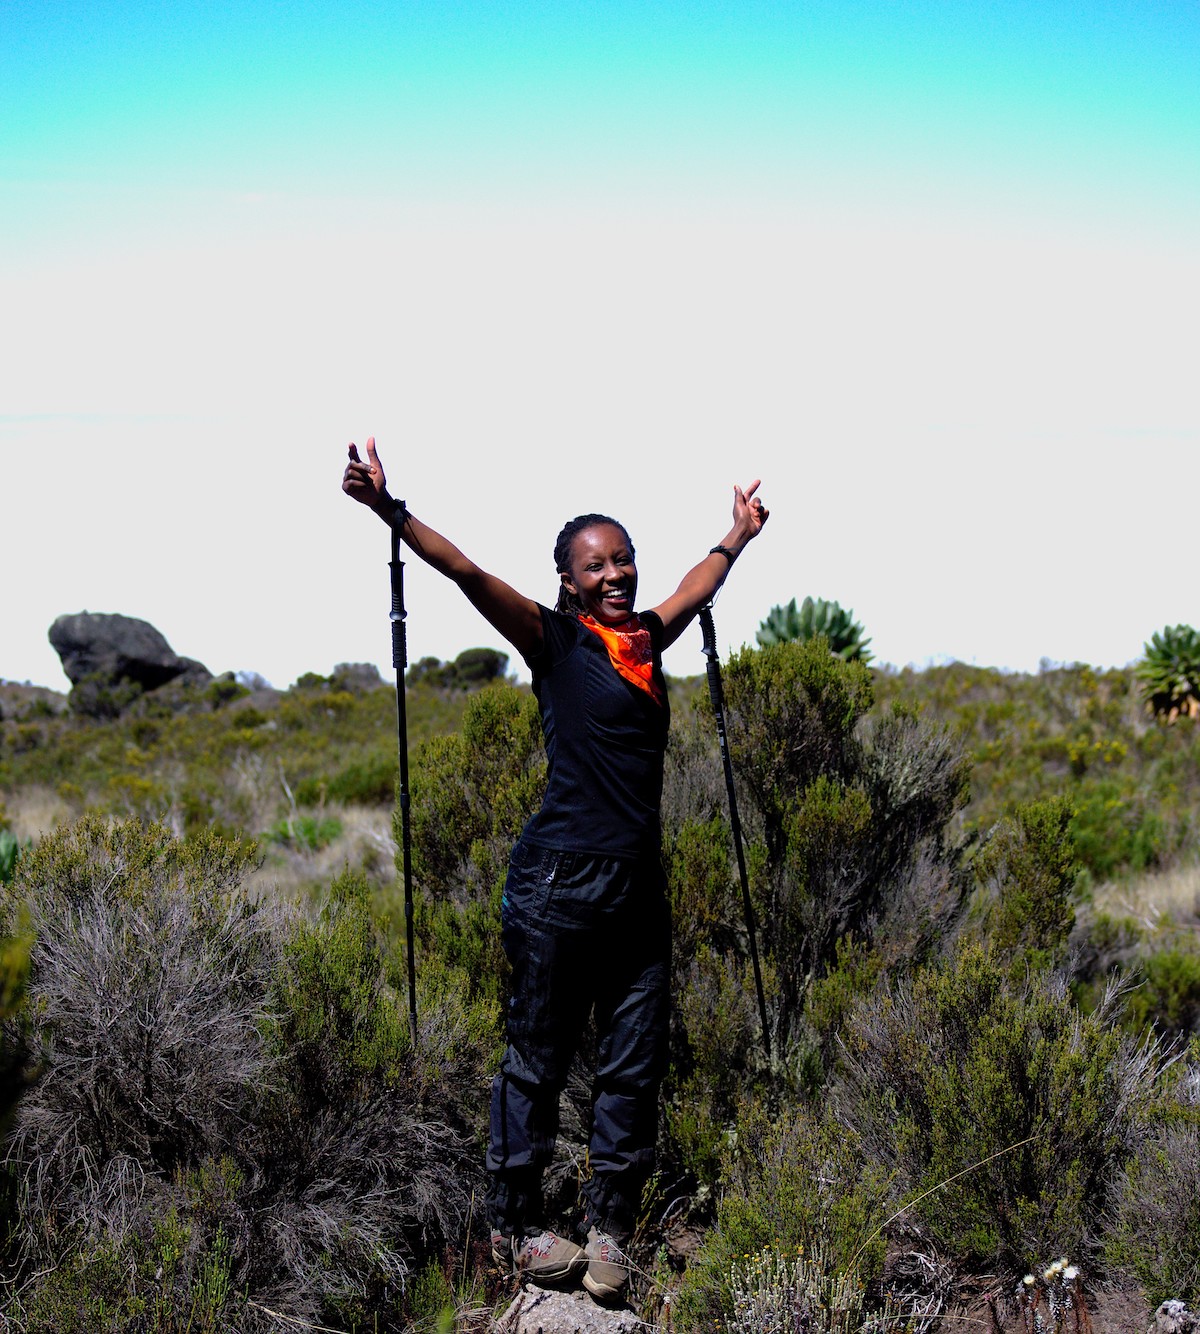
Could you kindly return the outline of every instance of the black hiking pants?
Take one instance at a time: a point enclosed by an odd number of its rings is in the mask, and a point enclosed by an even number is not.
[[[661,866],[656,852],[644,859],[612,858],[551,850],[520,839],[511,854],[502,907],[502,943],[512,968],[512,994],[506,1017],[507,1046],[492,1092],[487,1168],[490,1175],[489,1208],[491,1226],[510,1235],[542,1224],[541,1174],[551,1157],[558,1128],[559,1099],[590,1010],[594,1010],[598,1041],[589,1150],[591,1175],[584,1188],[587,1223],[622,1238],[632,1229],[644,1185],[653,1169],[659,1087],[666,1067],[669,1012],[670,918]]]

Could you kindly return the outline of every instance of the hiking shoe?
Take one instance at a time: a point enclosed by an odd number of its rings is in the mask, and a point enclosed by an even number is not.
[[[592,1296],[602,1303],[614,1303],[624,1299],[629,1277],[629,1261],[612,1237],[593,1228],[589,1230],[587,1243],[584,1253],[588,1261],[587,1270],[583,1277],[583,1285]]]
[[[492,1235],[493,1258],[501,1265],[512,1265],[513,1271],[535,1283],[547,1285],[571,1282],[588,1264],[583,1248],[547,1229],[517,1237],[510,1237],[494,1231]]]

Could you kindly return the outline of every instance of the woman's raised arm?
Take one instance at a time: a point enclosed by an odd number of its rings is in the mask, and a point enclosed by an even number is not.
[[[522,595],[502,580],[480,568],[445,537],[406,511],[402,536],[406,544],[425,562],[458,585],[468,599],[500,634],[525,657],[535,656],[542,646],[541,613],[536,603]],[[373,438],[366,441],[367,461],[361,460],[354,442],[348,446],[349,460],[344,471],[342,488],[345,493],[372,510],[391,526],[396,513],[397,503],[388,492],[383,468]]]
[[[758,535],[769,516],[769,511],[755,495],[761,481],[757,478],[746,490],[734,485],[733,525],[727,535],[695,566],[686,574],[675,592],[654,609],[664,625],[664,647],[676,641],[699,610],[707,604],[724,581],[734,561],[749,542]]]

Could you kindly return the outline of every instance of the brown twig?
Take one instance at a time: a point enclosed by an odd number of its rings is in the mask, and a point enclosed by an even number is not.
[[[318,1331],[322,1334],[348,1334],[348,1332],[321,1325],[312,1324],[299,1318],[286,1315],[273,1310],[253,1301],[247,1301],[249,1306],[260,1311],[268,1316],[292,1327],[309,1330]]]

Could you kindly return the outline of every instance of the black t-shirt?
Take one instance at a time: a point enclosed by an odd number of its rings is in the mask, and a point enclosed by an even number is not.
[[[541,809],[528,822],[522,836],[546,847],[611,856],[639,856],[658,850],[660,839],[659,809],[670,714],[661,668],[662,622],[653,612],[640,613],[640,620],[651,636],[654,676],[663,693],[663,704],[618,674],[600,637],[581,624],[576,617],[542,607],[543,645],[540,654],[527,659],[540,709],[548,761],[548,782]]]

